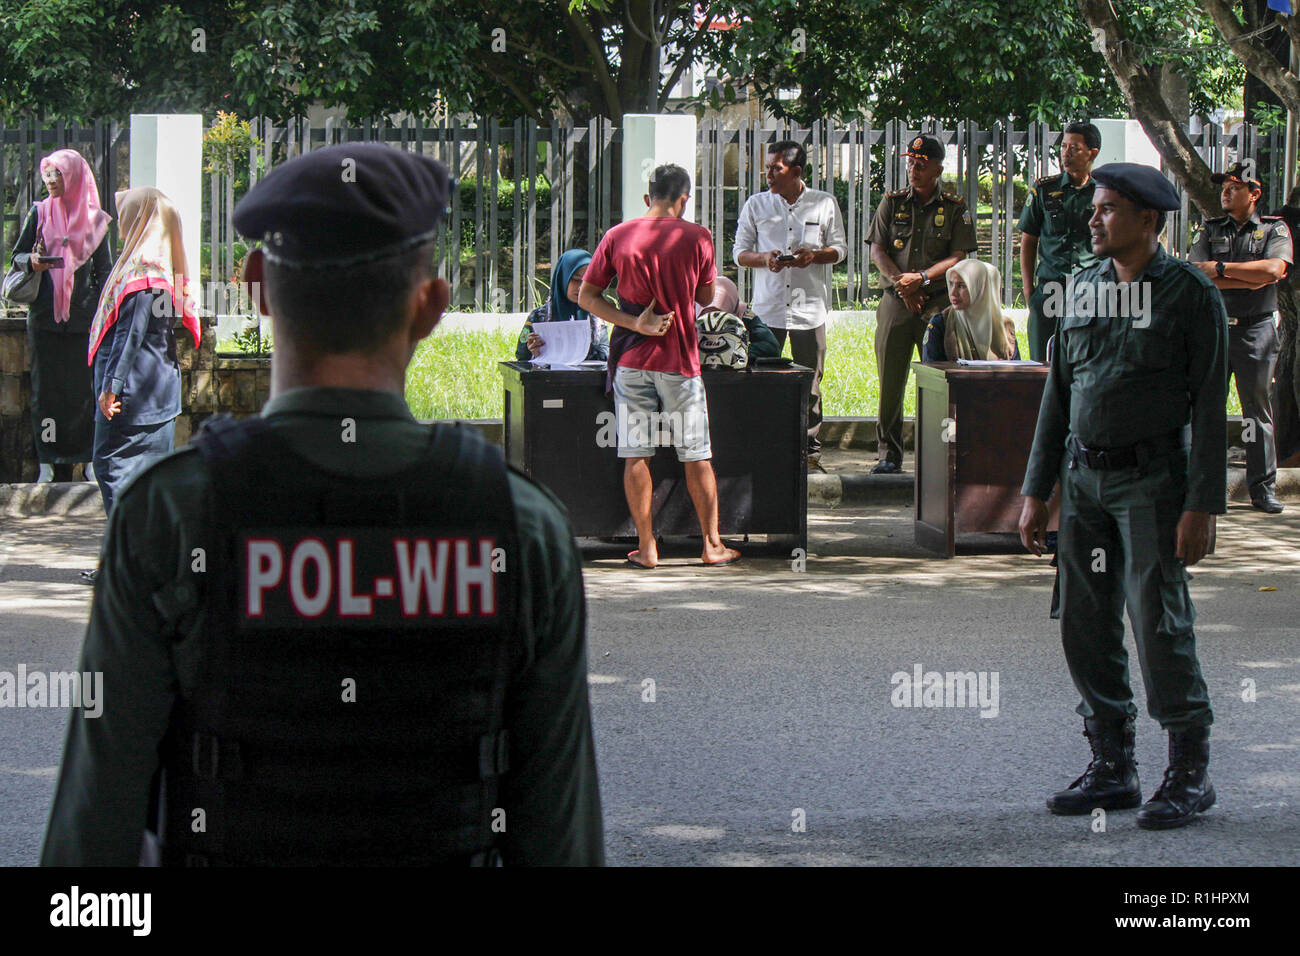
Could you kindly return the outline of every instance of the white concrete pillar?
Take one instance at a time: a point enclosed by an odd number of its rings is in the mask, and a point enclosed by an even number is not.
[[[1098,156],[1094,165],[1099,166],[1115,162],[1141,163],[1160,170],[1162,162],[1159,152],[1151,142],[1137,120],[1125,119],[1093,119],[1092,123],[1099,129],[1102,141]]]
[[[691,175],[691,194],[684,215],[687,220],[694,221],[697,154],[696,118],[692,115],[626,114],[623,118],[623,221],[637,217],[645,212],[644,196],[647,192],[650,175],[657,166],[672,162],[681,166]]]
[[[131,187],[153,186],[165,193],[176,207],[181,217],[184,243],[194,294],[202,299],[197,283],[201,261],[202,159],[203,120],[200,114],[132,114],[130,118],[130,158],[129,179]]]

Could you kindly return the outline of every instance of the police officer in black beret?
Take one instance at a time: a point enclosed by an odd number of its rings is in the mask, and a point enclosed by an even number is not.
[[[1210,178],[1221,187],[1221,203],[1226,215],[1207,220],[1188,257],[1221,291],[1228,317],[1229,371],[1234,375],[1243,413],[1243,440],[1247,449],[1247,481],[1253,507],[1272,515],[1285,510],[1275,495],[1277,461],[1271,400],[1271,391],[1279,349],[1277,287],[1293,261],[1292,236],[1283,218],[1258,214],[1257,207],[1263,190],[1247,163],[1237,163]]]
[[[259,417],[205,427],[193,444],[138,473],[122,492],[110,516],[81,669],[103,674],[103,715],[73,714],[42,856],[44,864],[553,864],[601,864],[605,855],[587,688],[584,599],[579,557],[564,510],[548,491],[504,465],[501,452],[468,429],[417,424],[403,400],[406,365],[448,306],[449,286],[432,271],[438,229],[453,185],[441,163],[378,144],[351,144],[318,150],[271,171],[236,207],[234,225],[263,246],[250,252],[244,273],[274,325],[271,398]]]
[[[1142,799],[1134,757],[1136,709],[1129,682],[1122,613],[1128,607],[1151,714],[1169,734],[1169,764],[1160,786],[1136,816],[1140,827],[1158,829],[1182,826],[1216,802],[1208,777],[1210,701],[1196,655],[1187,569],[1207,553],[1213,516],[1226,508],[1226,318],[1219,294],[1202,271],[1165,253],[1158,241],[1168,211],[1179,207],[1178,193],[1155,168],[1119,162],[1092,171],[1097,184],[1089,227],[1098,263],[1076,274],[1058,313],[1061,317],[1024,484],[1020,535],[1027,549],[1042,555],[1048,518],[1047,503],[1058,480],[1062,483],[1058,553],[1059,613],[1064,651],[1076,688],[1094,758],[1081,777],[1046,801],[1053,814],[1076,814],[1137,807]]]

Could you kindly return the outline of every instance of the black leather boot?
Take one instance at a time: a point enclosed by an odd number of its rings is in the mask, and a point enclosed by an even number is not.
[[[1084,774],[1073,782],[1068,789],[1053,794],[1047,801],[1048,810],[1057,815],[1083,815],[1097,808],[1109,810],[1135,808],[1141,803],[1141,793],[1134,754],[1135,740],[1135,722],[1131,717],[1120,721],[1104,721],[1089,717],[1085,722],[1084,734],[1089,740],[1093,757]]]
[[[1269,514],[1281,514],[1285,509],[1276,496],[1273,486],[1267,485],[1251,491],[1252,506],[1257,509]]]
[[[1208,778],[1209,746],[1209,727],[1200,727],[1180,732],[1169,732],[1169,764],[1161,784],[1150,801],[1142,806],[1137,816],[1137,826],[1147,829],[1167,829],[1186,825],[1199,813],[1210,808],[1216,801],[1216,794]]]

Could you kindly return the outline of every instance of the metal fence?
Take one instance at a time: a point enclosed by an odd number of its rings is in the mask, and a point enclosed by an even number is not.
[[[535,308],[548,285],[550,265],[563,250],[578,245],[590,250],[620,215],[622,129],[599,117],[585,126],[538,127],[531,119],[503,125],[492,119],[435,126],[411,123],[394,126],[295,123],[285,128],[254,123],[266,169],[306,150],[340,142],[379,141],[440,158],[458,179],[472,180],[476,189],[454,195],[440,274],[451,281],[455,306],[514,311]],[[739,210],[747,197],[766,188],[764,171],[767,146],[786,139],[802,143],[809,152],[808,186],[835,192],[845,221],[848,256],[834,268],[834,294],[841,308],[876,295],[865,238],[882,194],[907,182],[901,146],[923,131],[955,149],[955,163],[946,170],[947,187],[962,195],[975,215],[981,257],[997,265],[1004,279],[1003,299],[1010,305],[1018,274],[1018,219],[1027,183],[1056,170],[1061,131],[1036,123],[1017,129],[1010,120],[982,130],[969,123],[953,128],[821,121],[804,128],[769,120],[725,125],[717,119],[699,124],[694,189],[697,220],[713,231],[719,269],[735,277],[743,297],[747,294],[748,273],[733,266],[732,247]],[[1250,127],[1232,135],[1211,124],[1188,135],[1211,169],[1218,171],[1239,157],[1255,157],[1268,188],[1266,207],[1280,206],[1282,149]],[[1181,210],[1170,215],[1165,241],[1171,250],[1184,255],[1194,211],[1184,192]],[[486,200],[499,196],[504,185],[512,206]]]
[[[249,184],[269,169],[304,152],[339,143],[375,141],[439,158],[458,180],[440,254],[439,273],[453,284],[453,306],[481,310],[519,311],[534,308],[545,295],[551,264],[569,247],[593,248],[621,211],[621,129],[600,117],[583,126],[539,127],[533,120],[387,124],[331,121],[315,125],[304,117],[279,128],[259,118],[251,125],[260,145],[250,152]],[[764,169],[767,146],[785,138],[804,144],[809,153],[808,185],[836,192],[845,222],[849,255],[833,269],[836,307],[849,306],[872,297],[870,260],[864,239],[882,194],[906,182],[900,147],[919,132],[935,135],[955,152],[955,162],[946,169],[946,187],[962,195],[975,215],[981,257],[996,264],[1004,277],[1003,299],[1010,305],[1018,271],[1018,217],[1026,183],[1055,170],[1060,131],[1038,123],[1019,128],[1009,121],[987,129],[922,125],[817,122],[804,129],[768,119],[729,125],[715,119],[698,125],[694,189],[697,219],[714,233],[719,269],[735,277],[744,297],[749,276],[731,263],[737,216],[745,198],[765,188]],[[113,213],[112,194],[121,177],[127,127],[106,120],[87,127],[0,126],[0,180],[4,185],[4,225],[17,221],[39,189],[38,157],[66,144],[86,152],[96,170],[103,207]],[[1212,125],[1188,134],[1204,159],[1216,172],[1237,158],[1255,157],[1268,189],[1264,205],[1271,210],[1281,204],[1281,146],[1252,128],[1230,135]],[[241,252],[230,218],[235,197],[231,177],[217,172],[209,177],[202,233],[204,271],[209,278],[226,281],[235,273]],[[1196,216],[1184,194],[1182,209],[1171,215],[1165,243],[1176,253],[1186,252],[1189,221]],[[0,230],[0,261],[7,260],[5,237]]]

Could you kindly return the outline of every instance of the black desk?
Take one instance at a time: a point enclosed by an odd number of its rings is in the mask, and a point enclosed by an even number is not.
[[[723,535],[765,534],[773,546],[807,548],[807,411],[813,371],[799,366],[754,370],[704,370],[703,377],[707,395],[713,467],[718,481],[719,530]],[[501,362],[504,385],[504,445],[507,460],[553,491],[565,505],[577,537],[636,537],[623,488],[624,463],[614,447],[598,446],[602,412],[613,416],[613,402],[604,395],[605,371],[594,369],[541,370],[524,362]],[[674,449],[660,447],[650,462],[654,486],[652,510],[656,535],[699,535],[699,524]]]
[[[950,558],[954,556],[957,534],[981,532],[1017,533],[1023,500],[1020,491],[1029,459],[1048,366],[967,367],[951,363],[913,363],[917,385],[915,515],[916,544]],[[1049,529],[1056,530],[1059,511],[1059,491],[1049,501]]]

